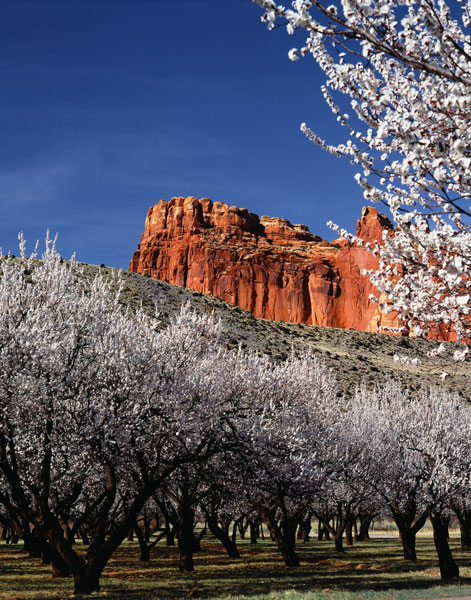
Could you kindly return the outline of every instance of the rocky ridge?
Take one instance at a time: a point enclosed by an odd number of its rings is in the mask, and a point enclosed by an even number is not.
[[[130,262],[130,271],[211,295],[251,313],[256,317],[277,321],[377,332],[383,327],[396,324],[394,316],[381,314],[376,305],[368,298],[374,289],[368,278],[361,274],[362,269],[377,268],[377,259],[365,248],[340,240],[330,243],[311,233],[305,225],[293,225],[285,219],[262,216],[261,218],[245,209],[206,199],[176,197],[167,202],[163,200],[149,209],[142,238]],[[392,228],[388,219],[374,208],[364,207],[357,228],[357,235],[366,241],[373,241],[380,238],[382,230]]]

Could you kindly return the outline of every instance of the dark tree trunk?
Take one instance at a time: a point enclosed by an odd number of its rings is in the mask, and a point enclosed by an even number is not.
[[[34,528],[30,533],[25,534],[24,538],[25,542],[25,548],[27,548],[30,556],[36,558],[41,558],[41,564],[46,565],[51,564],[52,578],[66,577],[70,576],[70,570],[67,564],[56,550],[51,545],[43,535]]]
[[[245,540],[245,536],[248,526],[248,521],[246,522],[245,523],[243,518],[237,521],[237,526],[241,540]]]
[[[411,528],[404,528],[400,533],[400,539],[403,549],[403,555],[405,560],[416,561],[417,558],[416,553],[416,535]]]
[[[321,528],[320,532],[322,537],[321,537],[320,541],[330,541],[331,537],[330,529],[328,525],[327,523],[327,525],[323,522],[319,521],[319,525]]]
[[[180,547],[179,564],[179,569],[181,573],[189,572],[193,572],[194,570],[193,552],[190,550],[186,550],[182,547]]]
[[[324,520],[323,523],[324,529],[334,537],[335,552],[345,552],[343,545],[343,535],[347,526],[351,521],[352,517],[350,512],[352,507],[348,505],[344,508],[339,506],[339,511],[336,517],[330,525],[330,520]],[[321,514],[316,517],[320,518]]]
[[[427,519],[428,512],[424,511],[414,523],[413,520],[415,516],[415,508],[408,513],[406,512],[401,512],[397,510],[393,511],[393,517],[399,532],[399,536],[403,549],[404,560],[417,561],[416,550],[416,535],[418,532],[424,525]]]
[[[449,542],[450,540],[449,525],[450,521],[450,517],[442,517],[443,522],[444,522],[446,534],[446,538]]]
[[[435,514],[432,509],[430,512],[430,519],[433,527],[434,541],[438,557],[441,576],[441,580],[448,580],[459,577],[459,569],[454,559],[448,543],[448,524],[449,520],[444,518],[439,514]]]
[[[259,535],[259,525],[255,523],[252,521],[249,522],[250,540],[250,544],[257,544],[257,539]]]
[[[64,532],[64,536],[71,545],[75,544],[75,539],[71,529],[68,523],[66,523],[62,524]]]
[[[64,560],[55,552],[51,552],[43,556],[42,562],[45,561],[44,564],[51,564],[52,577],[55,578],[69,577],[71,573],[70,569]]]
[[[318,531],[317,540],[319,541],[323,541],[325,528],[321,520],[319,518],[318,523]]]
[[[178,545],[180,554],[180,572],[189,572],[194,571],[193,554],[200,549],[199,543],[194,533],[194,513],[191,507],[182,502],[179,508],[176,528],[177,530]]]
[[[336,533],[334,537],[335,549],[337,553],[344,553],[345,551],[343,545],[343,529],[345,528],[338,528]]]
[[[463,550],[467,550],[471,549],[471,511],[462,511],[458,512],[455,510],[459,523],[460,531],[461,547]]]
[[[457,517],[459,524],[460,529],[461,547],[463,550],[467,550],[471,549],[471,510],[467,509],[462,506],[458,504],[452,504],[451,506]]]
[[[34,529],[30,532],[25,532],[23,536],[24,544],[24,551],[28,553],[29,557],[34,558],[40,558],[44,548],[46,542],[44,539],[42,542],[37,533]]]
[[[80,535],[82,542],[83,545],[89,545],[89,539],[86,531],[84,527],[80,528]]]
[[[175,546],[176,528],[175,526],[171,526],[167,521],[166,524],[165,528],[166,536],[165,534],[166,542],[166,546]]]
[[[240,558],[240,554],[238,550],[237,546],[235,542],[235,534],[231,538],[228,533],[228,527],[220,527],[216,519],[211,517],[212,518],[207,518],[207,522],[209,529],[214,536],[219,540],[225,549],[229,557],[236,559]]]
[[[139,543],[140,553],[140,561],[144,562],[148,562],[150,559],[150,549],[147,544],[143,533],[138,523],[136,523],[134,530]]]
[[[143,524],[143,529],[144,539],[147,544],[150,540],[150,523],[149,519],[146,514],[142,522]]]
[[[301,525],[299,524],[297,528],[296,536],[296,540],[302,540],[303,536],[302,529]]]
[[[352,546],[353,544],[353,524],[352,519],[349,519],[349,520],[346,525],[345,530],[345,542],[347,546]]]
[[[299,559],[295,551],[295,544],[296,522],[295,518],[285,519],[283,521],[279,526],[271,510],[266,510],[263,514],[264,519],[273,541],[276,543],[279,550],[283,557],[286,567],[299,567]]]
[[[155,500],[160,510],[164,520],[164,526],[166,542],[166,546],[175,546],[176,526],[177,516],[174,510],[165,503],[165,501],[161,500],[158,496],[154,496],[154,500]]]
[[[311,515],[299,521],[298,533],[297,534],[297,539],[301,540],[305,543],[308,543],[310,541],[310,537],[309,537],[312,526],[311,525]]]
[[[296,541],[296,536],[297,522],[295,518],[291,517],[292,518],[285,518],[281,520],[280,525],[284,537],[289,545],[294,549]]]
[[[101,572],[95,572],[92,570],[84,569],[79,572],[74,573],[74,595],[80,595],[89,594],[99,591],[99,583]]]
[[[354,541],[356,542],[363,541],[365,540],[360,540],[360,536],[357,524],[357,520],[356,517],[353,521],[353,533]]]
[[[334,537],[335,550],[339,553],[344,553],[345,551],[343,545],[343,535],[347,526],[351,521],[351,512],[350,514],[351,507],[348,505],[344,510],[339,508],[339,512],[331,525],[328,519],[323,521],[324,530]]]
[[[360,522],[360,526],[358,534],[356,537],[357,541],[365,541],[370,540],[369,529],[373,520],[371,517],[367,517],[362,515],[361,514],[359,518]]]

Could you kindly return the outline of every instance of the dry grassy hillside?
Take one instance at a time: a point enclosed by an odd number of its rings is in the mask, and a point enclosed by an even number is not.
[[[298,352],[310,348],[332,368],[340,384],[340,392],[350,394],[362,380],[371,387],[388,377],[397,377],[413,389],[425,384],[438,384],[454,390],[471,399],[471,364],[460,364],[457,374],[442,381],[438,375],[441,371],[456,367],[450,359],[455,345],[450,343],[446,356],[439,361],[435,358],[434,369],[430,368],[431,362],[427,355],[428,351],[439,343],[429,341],[356,331],[268,321],[255,318],[249,313],[213,297],[126,271],[120,271],[123,281],[122,302],[136,308],[141,302],[147,311],[154,313],[157,304],[163,326],[180,308],[182,303],[189,302],[195,310],[214,314],[223,324],[223,343],[229,348],[237,348],[239,344],[245,349],[263,353],[282,361],[291,350],[292,345]],[[393,358],[395,354],[418,357],[425,363],[420,367],[414,367],[395,362]],[[84,265],[86,277],[93,277],[100,269],[91,265]],[[112,270],[105,267],[100,270],[106,277]]]

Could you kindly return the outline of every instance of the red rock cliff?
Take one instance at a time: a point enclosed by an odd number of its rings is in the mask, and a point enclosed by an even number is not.
[[[178,197],[166,202],[162,200],[149,209],[145,224],[145,231],[130,263],[129,270],[215,296],[252,313],[258,317],[275,320],[379,332],[381,326],[394,324],[390,316],[382,315],[368,297],[375,289],[361,270],[376,267],[376,258],[364,248],[354,246],[342,240],[329,243],[310,233],[306,225],[293,225],[285,219],[258,216],[245,209],[203,199]],[[389,220],[374,208],[365,207],[358,222],[357,235],[368,241],[379,239],[382,229],[391,227]]]

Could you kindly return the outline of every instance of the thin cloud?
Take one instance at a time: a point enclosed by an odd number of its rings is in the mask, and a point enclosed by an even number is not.
[[[54,162],[51,163],[7,170],[0,170],[0,205],[4,211],[6,207],[13,207],[17,210],[41,203],[54,201],[57,195],[58,188],[76,171],[77,165],[70,162]]]
[[[164,77],[156,75],[130,71],[124,69],[103,67],[62,66],[58,65],[52,66],[45,64],[34,63],[15,65],[0,61],[0,70],[5,74],[36,76],[36,77],[58,79],[65,81],[69,79],[81,78],[94,80],[100,84],[115,84],[119,83],[130,85],[134,88],[141,87],[160,92],[165,91],[174,93],[221,97],[228,96],[232,97],[243,95],[231,79],[231,85],[224,86],[220,77],[216,82],[214,79],[179,75]]]

